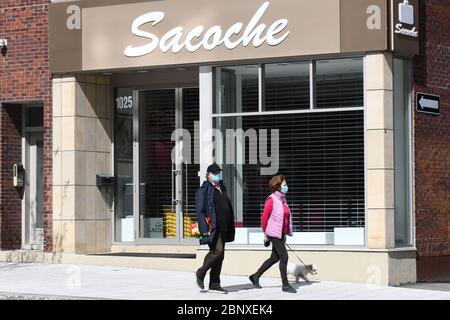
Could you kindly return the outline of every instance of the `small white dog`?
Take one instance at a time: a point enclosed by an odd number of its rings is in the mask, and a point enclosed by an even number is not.
[[[288,263],[287,270],[287,274],[292,276],[295,277],[296,283],[298,283],[300,278],[309,283],[311,281],[307,278],[308,274],[316,275],[317,274],[317,270],[314,264],[305,265],[292,263]]]

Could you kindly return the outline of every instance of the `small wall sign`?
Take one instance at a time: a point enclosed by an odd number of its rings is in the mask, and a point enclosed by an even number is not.
[[[434,114],[439,114],[440,112],[440,97],[436,95],[422,93],[418,92],[416,96],[416,107],[417,111],[422,112],[424,112]]]

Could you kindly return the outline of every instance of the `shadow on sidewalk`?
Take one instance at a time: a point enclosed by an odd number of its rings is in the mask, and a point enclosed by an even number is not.
[[[297,289],[315,284],[319,284],[321,282],[319,281],[312,281],[308,282],[302,281],[298,283],[293,282],[295,283],[289,283],[291,284],[293,288]]]
[[[261,290],[254,287],[253,284],[249,283],[248,284],[244,284],[228,286],[222,287],[231,293],[236,292],[248,290]],[[313,281],[309,282],[289,283],[296,289],[298,289],[302,287],[312,285],[315,283],[321,283],[318,281]],[[280,285],[276,285],[262,286],[263,290],[265,288],[281,288],[281,283]]]
[[[249,284],[234,285],[230,286],[222,287],[231,293],[232,292],[237,292],[247,290],[253,290],[251,289],[258,290],[254,288],[253,284],[249,283]]]

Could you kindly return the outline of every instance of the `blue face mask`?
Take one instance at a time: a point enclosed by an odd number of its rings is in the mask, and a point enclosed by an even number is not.
[[[219,172],[219,174],[212,174],[211,178],[212,178],[213,181],[217,183],[218,182],[222,181],[222,176]]]
[[[288,191],[288,187],[289,186],[286,185],[282,186],[281,191],[281,192],[286,194]]]

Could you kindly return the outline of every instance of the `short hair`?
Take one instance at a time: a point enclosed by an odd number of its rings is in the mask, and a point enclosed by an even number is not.
[[[283,181],[287,181],[284,175],[277,175],[272,177],[268,184],[269,190],[272,192],[279,191],[283,182]]]

